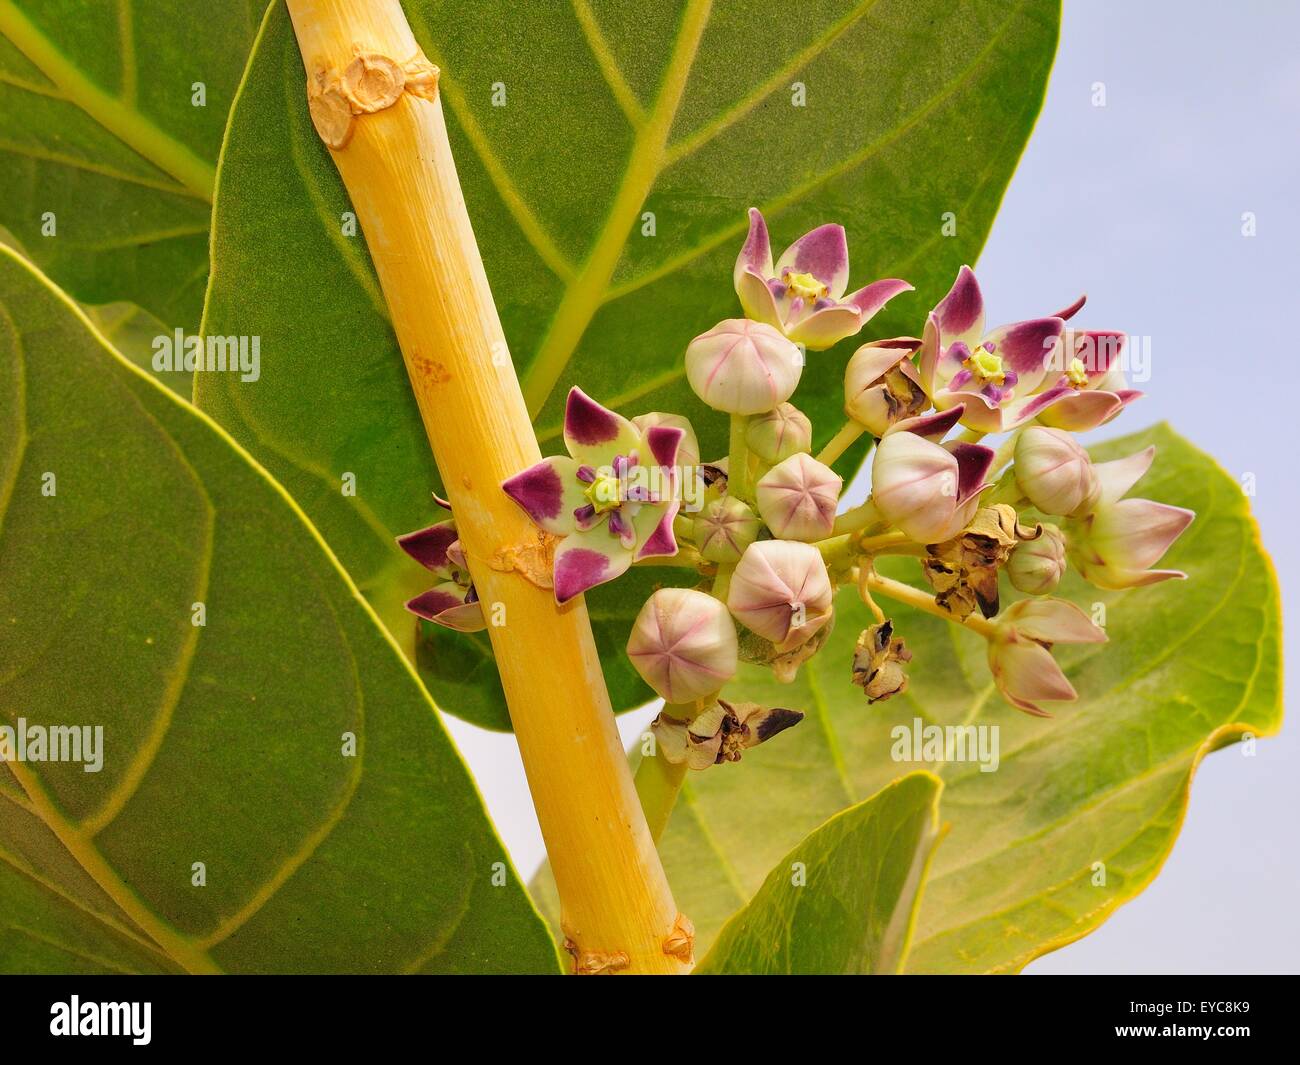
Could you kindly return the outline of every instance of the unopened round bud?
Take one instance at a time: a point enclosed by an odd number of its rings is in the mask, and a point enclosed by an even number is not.
[[[657,591],[648,599],[636,618],[627,646],[627,652],[635,669],[658,694],[670,703],[688,702],[718,691],[736,672],[738,661],[737,635],[731,618],[722,603],[706,593],[690,589],[665,588]]]
[[[812,429],[810,419],[790,403],[783,403],[771,410],[750,420],[746,433],[746,442],[751,452],[768,465],[774,465],[799,452],[807,452],[811,449]]]
[[[723,322],[693,340],[687,348],[685,359],[688,381],[695,392],[706,405],[723,412],[744,415],[764,413],[788,399],[797,385],[802,372],[802,355],[799,348],[772,326],[746,319],[731,319]]]
[[[773,534],[779,538],[812,542],[826,538],[831,534],[843,480],[828,467],[807,454],[800,451],[776,465],[756,483],[756,497],[759,513]]]
[[[1021,433],[1016,442],[1014,456],[1014,478],[1027,499],[1039,510],[1046,514],[1061,516],[1080,516],[1090,511],[1097,501],[1100,493],[1100,483],[1087,452],[1071,435],[1063,430],[1031,425]]]
[[[778,652],[789,651],[805,642],[831,620],[833,593],[825,564],[819,551],[809,544],[781,539],[754,542],[746,551],[732,576],[728,590],[727,605],[734,617],[756,634],[770,641]]]
[[[718,563],[737,563],[748,547],[757,539],[762,523],[750,507],[737,497],[724,495],[708,501],[694,518],[693,539],[700,554],[705,560]]]
[[[1065,537],[1057,526],[1044,523],[1041,535],[1034,539],[1021,541],[1013,550],[1006,564],[1006,572],[1013,586],[1029,595],[1045,595],[1056,589],[1066,569]]]
[[[918,543],[935,543],[948,539],[961,529],[975,510],[977,496],[962,507],[958,507],[959,468],[956,458],[946,449],[911,432],[895,431],[883,437],[873,459],[872,472],[872,499],[881,515]]]

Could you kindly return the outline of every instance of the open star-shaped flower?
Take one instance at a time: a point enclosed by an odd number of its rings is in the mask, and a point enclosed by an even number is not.
[[[679,425],[653,424],[643,430],[574,387],[567,398],[563,437],[570,456],[552,456],[504,482],[503,488],[541,529],[561,538],[555,549],[553,583],[556,602],[564,603],[590,588],[622,575],[634,561],[656,556],[672,556],[678,551],[672,524],[681,503],[677,497],[679,451],[686,434]]]
[[[733,283],[748,318],[778,328],[790,340],[811,350],[822,350],[858,332],[891,298],[914,287],[905,281],[893,279],[879,280],[845,296],[849,275],[848,247],[843,226],[826,223],[797,239],[774,264],[766,222],[758,209],[749,209],[750,231],[734,266]]]

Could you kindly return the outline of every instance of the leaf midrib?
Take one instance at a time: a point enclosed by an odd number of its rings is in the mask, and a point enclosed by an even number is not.
[[[0,32],[38,69],[57,87],[67,101],[77,106],[104,129],[153,165],[177,181],[181,190],[210,204],[215,182],[215,168],[201,159],[190,149],[166,133],[130,105],[127,99],[114,96],[93,83],[9,0],[0,0]],[[124,80],[129,88],[130,78]]]

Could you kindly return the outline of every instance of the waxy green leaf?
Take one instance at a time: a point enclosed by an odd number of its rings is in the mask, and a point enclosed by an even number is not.
[[[473,784],[419,682],[323,542],[283,491],[217,426],[116,355],[68,298],[8,248],[0,248],[0,662],[0,725],[13,729],[11,759],[0,764],[0,971],[307,971],[556,972],[555,948],[494,835]],[[102,729],[99,771],[86,771],[92,759],[43,761],[29,740],[40,730],[64,727]]]
[[[86,4],[83,0],[0,0],[0,224],[12,229],[31,257],[76,298],[92,304],[132,301],[172,327],[197,329],[208,269],[208,232],[216,162],[228,113],[265,0],[233,0],[204,6],[200,17],[186,0]]]
[[[691,337],[741,312],[730,281],[751,205],[766,211],[777,250],[817,224],[835,220],[848,228],[854,286],[883,277],[904,277],[917,285],[868,327],[874,335],[915,333],[962,263],[975,260],[1039,108],[1056,41],[1059,11],[1054,0],[978,0],[955,6],[944,0],[812,0],[788,11],[755,0],[642,4],[484,2],[467,18],[457,5],[410,0],[403,7],[425,52],[441,69],[440,90],[466,199],[510,345],[546,451],[559,451],[562,398],[572,384],[629,414],[668,409],[693,418],[708,459],[725,451],[725,419],[701,407],[685,382],[682,355]],[[415,632],[399,603],[422,586],[423,574],[393,548],[392,537],[432,521],[428,493],[438,482],[375,275],[340,180],[307,115],[302,61],[286,14],[278,3],[269,11],[235,108],[220,168],[206,330],[215,335],[260,335],[263,375],[255,384],[199,375],[196,400],[259,458],[299,501],[403,643]],[[841,378],[853,341],[811,356],[795,401],[812,416],[820,444],[843,424]],[[448,636],[438,652],[448,675],[483,675],[479,698],[447,698],[450,711],[499,727],[505,716],[471,642]],[[624,637],[642,600],[624,594],[611,629]],[[645,697],[642,686],[612,684],[615,706],[624,710]],[[343,474],[355,474],[355,496],[339,491]]]
[[[1032,959],[1089,932],[1155,877],[1177,837],[1195,768],[1206,753],[1249,736],[1267,735],[1280,727],[1280,622],[1276,581],[1239,485],[1202,453],[1163,425],[1093,449],[1097,458],[1114,458],[1156,444],[1156,463],[1132,494],[1194,509],[1198,517],[1161,564],[1187,571],[1190,579],[1122,592],[1100,592],[1069,573],[1060,593],[1104,621],[1109,644],[1057,648],[1057,655],[1081,697],[1077,703],[1058,705],[1053,719],[1034,719],[1006,705],[989,681],[982,638],[940,619],[879,599],[913,654],[908,692],[872,706],[849,680],[853,643],[872,619],[851,587],[839,593],[834,633],[792,686],[778,685],[767,672],[746,666],[728,696],[804,710],[808,718],[740,767],[691,774],[661,847],[678,904],[697,924],[697,950],[710,941],[729,914],[755,894],[773,863],[815,825],[911,769],[929,769],[945,780],[941,816],[952,828],[932,863],[907,969],[914,972],[1015,972]],[[903,737],[929,725],[996,726],[996,770],[984,772],[980,761],[894,761]],[[915,561],[896,559],[888,574],[921,584]],[[986,731],[983,765],[994,765]]]
[[[902,971],[914,925],[921,890],[939,835],[939,798],[943,783],[935,776],[921,771],[896,780],[874,796],[832,817],[778,862],[751,900],[729,920],[696,972],[707,975],[852,975],[893,974]]]

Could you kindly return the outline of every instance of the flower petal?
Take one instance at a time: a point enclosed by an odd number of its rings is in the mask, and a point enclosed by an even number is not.
[[[886,435],[899,432],[909,432],[932,441],[938,441],[961,420],[965,407],[963,403],[959,403],[947,409],[931,412],[899,421],[888,430]]]
[[[629,455],[640,442],[640,434],[627,418],[604,407],[575,386],[570,392],[567,399],[564,425],[564,439],[572,458],[597,466],[608,465],[616,455]]]
[[[957,504],[965,502],[985,487],[985,478],[992,464],[995,454],[994,450],[981,444],[961,441],[950,443],[946,448],[958,462]]]
[[[940,329],[937,317],[932,311],[927,318],[919,351],[918,366],[921,385],[927,396],[932,396],[942,382],[937,381],[937,375],[941,344]]]
[[[1088,301],[1086,292],[1071,304],[1060,311],[1056,312],[1053,316],[1064,320],[1068,320],[1076,315]]]
[[[663,506],[646,505],[640,508],[632,520],[638,546],[635,553],[635,561],[651,557],[669,557],[675,555],[678,549],[672,524],[680,508],[680,501],[675,499]]]
[[[445,627],[464,632],[480,631],[487,626],[478,599],[467,599],[468,590],[452,582],[444,582],[406,602],[406,609],[420,617]]]
[[[1101,490],[1098,502],[1098,507],[1117,502],[1145,475],[1152,465],[1157,449],[1152,445],[1141,451],[1120,459],[1094,464],[1094,470],[1098,478]]]
[[[737,274],[735,288],[746,316],[752,320],[782,329],[783,323],[776,299],[766,280],[750,269]]]
[[[1013,370],[1023,379],[1019,391],[1032,391],[1042,379],[1053,356],[1059,361],[1059,346],[1064,324],[1060,318],[1040,318],[1000,326],[990,332],[983,340],[984,347],[1000,357],[1004,365]]]
[[[1034,640],[1047,643],[1104,643],[1108,641],[1106,633],[1094,623],[1080,607],[1070,601],[1050,598],[1022,600],[1012,605],[998,623],[1012,625],[1016,631]]]
[[[1119,363],[1127,340],[1126,333],[1110,330],[1088,330],[1084,331],[1068,331],[1063,334],[1063,346],[1067,360],[1077,357],[1083,365],[1089,381],[1089,387],[1093,387],[1108,372]]]
[[[794,324],[786,327],[784,331],[788,339],[813,351],[822,351],[860,331],[865,321],[856,308],[841,304],[824,308],[811,314]]]
[[[828,287],[830,299],[838,300],[846,290],[849,274],[847,239],[842,225],[830,223],[815,228],[798,239],[785,251],[776,264],[775,275],[779,277],[787,268],[800,273],[810,273]]]
[[[1077,693],[1048,650],[1029,638],[990,641],[989,661],[996,685],[1006,700],[1018,708],[1036,716],[1051,716],[1037,704],[1037,700],[1070,701],[1077,698]]]
[[[454,523],[450,520],[435,524],[429,527],[397,537],[396,542],[403,551],[427,569],[436,572],[449,566],[447,550],[458,538]]]
[[[1196,516],[1191,510],[1144,499],[1127,499],[1099,509],[1093,518],[1089,538],[1090,547],[1119,570],[1145,570],[1159,560]]]
[[[733,282],[739,295],[743,273],[750,271],[762,281],[771,278],[774,274],[769,235],[764,217],[758,209],[751,207],[748,212],[749,222],[749,232],[736,261],[733,271]]]
[[[618,537],[611,534],[606,524],[602,523],[592,528],[567,535],[557,546],[554,560],[553,583],[556,601],[561,604],[597,585],[612,580],[626,571],[634,557],[631,549],[623,547]]]
[[[1071,389],[1068,394],[1061,395],[1045,409],[1041,406],[1037,407],[1039,421],[1044,425],[1074,432],[1085,432],[1097,427],[1114,417],[1124,405],[1115,393],[1091,390],[1076,391]],[[1029,397],[1034,401],[1040,397]]]
[[[981,339],[984,326],[984,303],[978,283],[972,270],[963,264],[951,289],[934,309],[942,344],[946,347],[957,341],[963,341],[972,351]]]
[[[914,286],[904,280],[896,279],[884,279],[872,283],[844,297],[840,302],[854,306],[860,312],[863,325],[867,322],[893,298],[902,293],[914,290]]]
[[[960,407],[964,410],[959,420],[963,426],[987,434],[1002,432],[1005,428],[1002,408],[980,392],[941,389],[934,395],[933,400],[937,408],[947,411]]]
[[[550,456],[541,462],[504,482],[502,488],[529,516],[540,528],[557,535],[565,535],[576,530],[574,511],[587,503],[582,484],[577,478],[578,460],[564,456]]]
[[[655,425],[646,430],[644,438],[645,449],[649,454],[641,456],[644,465],[651,458],[656,465],[671,470],[675,469],[678,463],[678,454],[686,433],[681,427],[662,425]]]

